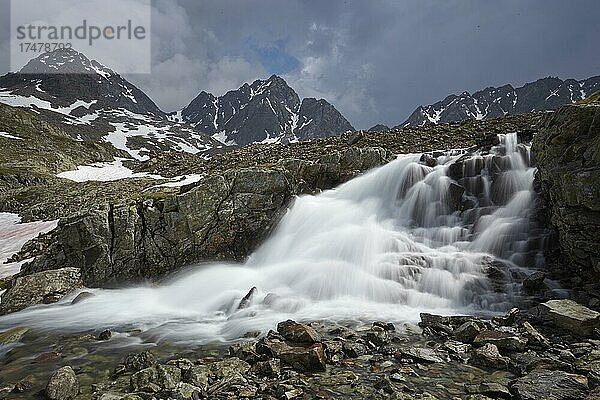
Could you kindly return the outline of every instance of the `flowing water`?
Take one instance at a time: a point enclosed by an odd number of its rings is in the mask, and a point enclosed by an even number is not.
[[[199,265],[158,287],[144,287],[116,290],[96,290],[94,297],[72,306],[69,299],[55,305],[38,307],[0,318],[0,329],[21,324],[46,331],[75,332],[108,328],[122,333],[141,328],[143,340],[198,344],[239,338],[249,333],[264,332],[283,319],[350,321],[373,320],[416,321],[420,312],[453,313],[478,313],[504,311],[518,295],[518,281],[526,270],[542,262],[540,232],[531,221],[534,202],[533,181],[535,172],[528,147],[518,143],[516,134],[500,135],[500,143],[487,154],[468,154],[458,151],[428,155],[404,155],[389,164],[317,196],[304,196],[297,199],[272,236],[242,265]]]

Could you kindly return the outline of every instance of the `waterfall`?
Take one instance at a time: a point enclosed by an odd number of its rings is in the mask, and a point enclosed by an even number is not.
[[[517,134],[499,135],[500,144],[487,152],[450,151],[419,155],[402,155],[390,163],[320,195],[299,197],[269,239],[242,265],[220,264],[198,265],[159,287],[143,287],[115,290],[95,290],[96,296],[72,306],[69,298],[55,305],[37,307],[0,318],[0,327],[23,325],[49,330],[80,331],[109,328],[123,332],[131,328],[142,329],[148,339],[199,343],[235,339],[254,332],[264,332],[283,319],[353,321],[367,320],[416,321],[420,312],[455,313],[476,313],[503,311],[517,294],[514,279],[540,261],[540,232],[530,220],[534,202],[533,182],[534,172],[529,146],[517,143]]]

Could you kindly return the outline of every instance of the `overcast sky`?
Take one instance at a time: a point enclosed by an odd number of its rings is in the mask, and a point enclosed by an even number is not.
[[[153,56],[152,75],[128,75],[130,80],[148,93],[160,107],[168,111],[184,107],[201,89],[220,95],[247,82],[277,74],[283,76],[302,97],[325,98],[336,106],[356,128],[367,128],[377,123],[392,125],[402,122],[419,105],[437,101],[452,93],[478,90],[488,86],[510,83],[518,85],[547,76],[580,79],[600,74],[600,52],[598,46],[600,35],[600,0],[504,0],[500,1],[366,0],[155,0],[153,4],[152,36]],[[1,32],[6,37],[9,28],[6,16],[0,16]],[[6,72],[8,63],[3,52],[1,72]]]

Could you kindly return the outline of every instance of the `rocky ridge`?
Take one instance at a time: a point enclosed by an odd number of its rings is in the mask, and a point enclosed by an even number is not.
[[[453,94],[448,96],[443,100],[430,105],[419,106],[400,127],[413,126],[419,126],[471,119],[478,119],[498,117],[503,115],[527,113],[537,111],[548,111],[556,109],[564,105],[574,103],[586,98],[600,89],[600,75],[579,81],[572,79],[562,80],[555,77],[548,77],[526,84],[521,87],[515,88],[511,85],[506,85],[499,87],[490,87],[472,94],[464,92],[459,95]]]
[[[266,80],[257,80],[250,84],[246,84],[219,97],[203,91],[187,106],[180,111],[171,115],[171,119],[185,121],[200,130],[227,144],[246,145],[252,143],[268,143],[297,141],[337,135],[354,129],[335,107],[323,99],[307,98],[301,101],[298,95],[281,77],[274,75]]]

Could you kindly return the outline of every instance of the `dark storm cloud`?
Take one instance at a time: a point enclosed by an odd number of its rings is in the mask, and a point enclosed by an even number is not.
[[[392,125],[403,121],[416,106],[438,100],[453,92],[474,91],[487,86],[511,83],[518,85],[547,75],[580,78],[600,74],[600,54],[597,50],[597,39],[600,35],[600,3],[596,0],[535,0],[479,1],[417,0],[411,1],[381,0],[365,1],[319,0],[189,1],[155,0],[154,5],[153,33],[154,65],[152,75],[128,77],[148,92],[165,110],[182,107],[201,89],[220,94],[245,82],[279,72],[303,96],[323,97],[335,104],[357,128],[366,128],[379,122]]]

